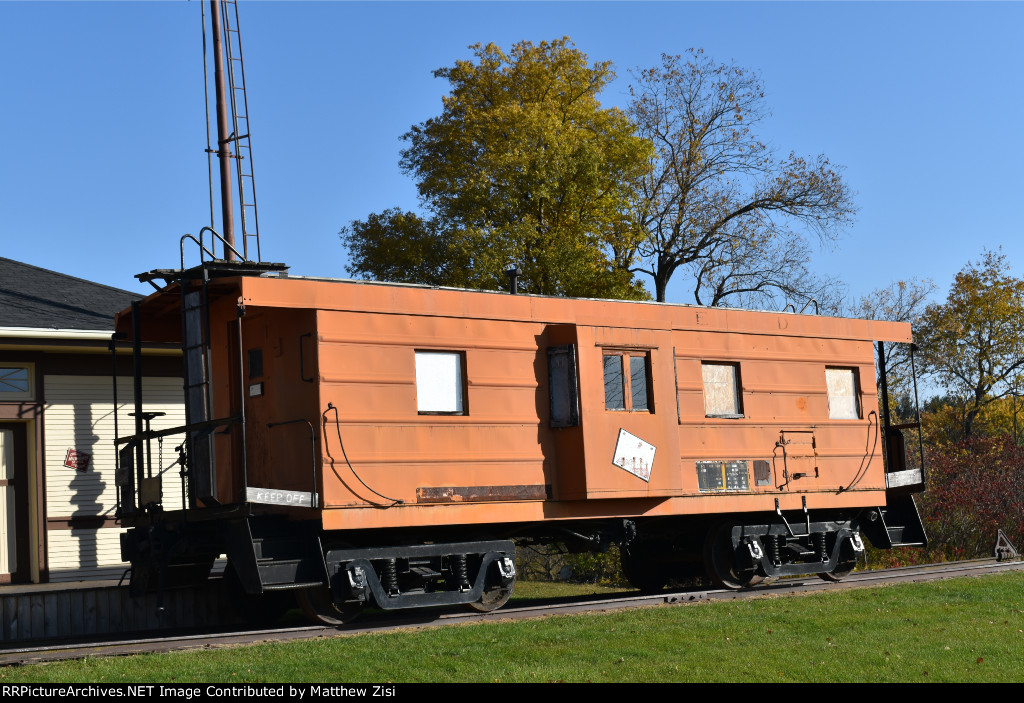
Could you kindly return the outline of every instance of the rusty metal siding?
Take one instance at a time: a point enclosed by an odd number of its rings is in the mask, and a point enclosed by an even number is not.
[[[225,342],[235,314],[235,286],[247,308],[284,316],[312,314],[315,330],[302,361],[315,383],[295,381],[295,369],[278,370],[266,355],[265,383],[313,388],[313,395],[295,406],[318,423],[330,403],[337,411],[338,423],[330,413],[317,449],[326,508],[320,514],[327,529],[541,520],[605,516],[696,514],[773,509],[776,496],[787,510],[809,494],[812,508],[872,505],[884,499],[874,380],[872,340],[910,341],[908,324],[642,303],[565,299],[302,279],[245,278],[218,282],[225,295],[214,308],[215,345]],[[464,357],[466,403],[463,415],[421,414],[417,408],[415,351],[455,351]],[[603,361],[605,353],[637,354],[649,360],[649,409],[630,412],[605,408]],[[578,357],[579,427],[550,427],[547,349],[572,344]],[[742,417],[706,418],[701,362],[733,363],[739,371]],[[860,420],[830,420],[825,366],[858,369]],[[650,474],[615,465],[617,443],[623,431],[654,448]],[[699,489],[698,460],[729,467],[732,490],[712,495]],[[231,412],[230,363],[214,359],[219,416]],[[297,461],[266,460],[260,470],[268,482],[297,471]],[[800,431],[814,438],[808,443],[786,441]],[[755,466],[770,477],[768,484],[755,480]],[[230,457],[230,440],[221,438],[219,451]],[[381,511],[389,502],[373,492],[404,502]],[[483,487],[515,488],[488,493]],[[341,441],[352,464],[342,460]],[[263,448],[272,457],[273,441]]]
[[[339,408],[340,428],[329,419],[324,464],[326,472],[325,499],[327,507],[366,506],[368,501],[381,501],[360,485],[360,479],[378,493],[413,504],[436,488],[454,486],[534,485],[544,495],[546,461],[543,444],[538,442],[539,412],[546,414],[546,390],[542,409],[539,370],[546,370],[547,361],[532,339],[544,328],[523,323],[443,317],[319,311],[318,316],[321,407],[331,402]],[[418,411],[415,352],[432,349],[465,355],[466,404],[464,415],[422,414]],[[339,431],[352,467],[340,461]]]
[[[805,337],[770,335],[739,335],[730,332],[710,331],[696,335],[676,333],[677,358],[682,444],[681,464],[685,469],[703,459],[767,461],[773,472],[770,486],[752,486],[752,492],[834,492],[841,489],[874,490],[884,488],[878,427],[877,400],[874,385],[859,388],[858,402],[865,412],[857,421],[830,419],[825,366],[839,363],[858,369],[860,376],[874,379],[874,357],[870,343],[858,340],[817,338],[810,329]],[[743,417],[709,418],[703,416],[701,362],[707,360],[737,364],[741,381]]]

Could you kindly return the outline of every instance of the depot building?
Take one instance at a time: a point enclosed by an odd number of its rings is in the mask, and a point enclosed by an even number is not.
[[[0,257],[0,583],[34,583],[119,578],[128,566],[121,562],[115,481],[115,423],[120,436],[134,433],[130,344],[120,344],[116,358],[117,384],[114,388],[115,355],[110,351],[115,314],[144,296]],[[152,430],[184,425],[180,349],[149,346],[143,350],[143,396],[147,412],[164,413],[152,419]],[[153,460],[164,470],[164,501],[169,506],[181,503],[176,448],[184,439],[179,436],[152,443]]]

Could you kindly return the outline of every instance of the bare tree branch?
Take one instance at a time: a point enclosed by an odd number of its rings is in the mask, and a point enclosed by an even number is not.
[[[820,281],[807,270],[810,249],[803,237],[791,227],[797,224],[814,234],[820,244],[832,241],[855,213],[849,191],[836,168],[822,155],[808,160],[792,153],[780,160],[752,131],[768,114],[759,76],[730,64],[717,64],[697,49],[684,56],[663,55],[661,66],[635,71],[629,112],[641,136],[653,142],[656,151],[652,170],[637,186],[637,216],[645,235],[632,254],[637,262],[632,270],[653,276],[657,300],[664,300],[668,283],[681,267],[692,274],[695,300],[717,304],[747,301],[766,306],[838,292],[836,281]]]

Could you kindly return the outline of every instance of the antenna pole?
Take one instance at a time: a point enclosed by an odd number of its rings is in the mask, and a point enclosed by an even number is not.
[[[221,9],[219,0],[210,0],[215,74],[216,107],[218,132],[218,149],[222,210],[222,235],[230,247],[235,246],[231,181],[231,158],[230,143],[235,135],[229,134],[225,79],[224,56],[222,41]],[[232,260],[236,258],[232,250],[226,246],[224,253],[225,259]]]

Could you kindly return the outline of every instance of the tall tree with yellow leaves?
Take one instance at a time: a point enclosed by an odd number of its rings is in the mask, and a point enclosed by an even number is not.
[[[1004,255],[988,251],[979,262],[971,262],[958,273],[945,303],[930,305],[925,311],[917,337],[922,353],[924,370],[946,387],[948,396],[957,406],[965,440],[972,436],[975,422],[982,409],[995,401],[1019,390],[1024,379],[1024,281],[1011,275]]]
[[[440,115],[412,128],[403,138],[409,145],[401,154],[401,168],[417,181],[421,202],[431,216],[423,219],[393,209],[353,223],[341,232],[350,256],[349,273],[385,280],[399,280],[495,289],[504,286],[504,268],[512,262],[521,268],[520,286],[526,293],[619,298],[647,298],[647,292],[628,269],[640,232],[630,206],[633,185],[649,170],[652,153],[650,142],[636,135],[630,120],[622,110],[602,107],[597,96],[614,76],[610,61],[593,63],[567,37],[546,43],[519,42],[507,53],[495,44],[472,46],[474,58],[434,72],[451,84]],[[416,239],[409,267],[394,267],[394,254],[408,232]]]

